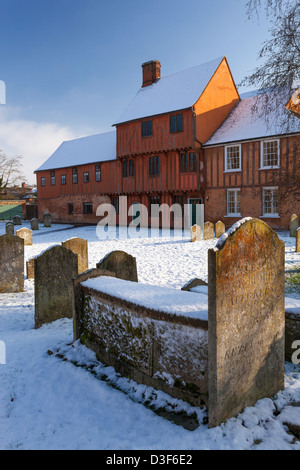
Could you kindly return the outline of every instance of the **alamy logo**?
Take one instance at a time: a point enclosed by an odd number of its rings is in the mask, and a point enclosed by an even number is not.
[[[2,364],[6,364],[6,346],[4,342],[2,341],[0,341],[0,365]]]
[[[300,364],[300,340],[297,340],[293,342],[291,347],[293,348],[291,349],[296,349],[296,350],[292,355],[291,359],[293,364]]]
[[[6,86],[4,81],[0,80],[0,105],[2,105],[6,104]]]

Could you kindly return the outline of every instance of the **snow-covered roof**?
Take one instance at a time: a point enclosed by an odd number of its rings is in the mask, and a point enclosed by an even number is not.
[[[184,70],[161,78],[150,86],[142,87],[121,115],[114,125],[134,120],[184,109],[192,107],[200,97],[210,80],[223,60],[223,56],[201,65],[195,66]]]
[[[282,105],[280,110],[274,99],[274,107],[268,105],[268,115],[264,110],[264,96],[256,91],[239,95],[241,99],[237,104],[229,115],[209,140],[204,145],[216,145],[225,143],[242,141],[300,132],[300,119],[294,116]],[[288,129],[286,125],[288,122]]]
[[[116,130],[115,130],[109,132],[85,137],[63,142],[53,154],[35,171],[39,171],[62,168],[92,163],[107,161],[116,159]]]

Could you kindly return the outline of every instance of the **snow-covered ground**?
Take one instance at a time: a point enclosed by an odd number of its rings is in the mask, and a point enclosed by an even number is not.
[[[34,282],[25,279],[25,293],[0,295],[0,340],[6,349],[6,364],[0,364],[0,449],[60,449],[151,450],[244,449],[300,449],[300,365],[286,363],[285,389],[271,399],[263,399],[220,426],[213,429],[208,429],[205,411],[174,399],[163,393],[120,377],[114,370],[99,363],[92,352],[77,342],[73,344],[73,321],[65,318],[34,330]],[[33,246],[25,246],[25,261],[52,246],[77,235],[89,241],[89,268],[95,267],[97,262],[112,250],[123,250],[136,257],[140,283],[179,288],[195,276],[207,280],[207,249],[215,246],[217,239],[189,243],[189,236],[167,236],[155,238],[125,238],[98,240],[95,227],[87,227],[68,230],[68,226],[56,225],[33,232]],[[154,408],[196,418],[200,424],[196,429],[190,430],[159,415],[149,408],[149,403]],[[300,254],[295,252],[295,240],[290,238],[286,231],[280,234],[286,245],[286,266],[288,270],[300,264]],[[0,222],[0,234],[4,234],[5,224]],[[298,293],[291,293],[295,300],[300,298]],[[291,424],[288,429],[286,422]]]

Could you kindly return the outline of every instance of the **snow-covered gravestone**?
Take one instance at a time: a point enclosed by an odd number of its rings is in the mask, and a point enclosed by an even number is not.
[[[9,293],[24,292],[24,240],[12,234],[5,234],[0,237],[0,293]]]
[[[284,342],[285,320],[284,275],[284,244],[275,232],[264,221],[246,218],[238,222],[220,238],[215,248],[209,250],[208,255],[208,345],[209,367],[209,427],[216,426],[227,419],[236,415],[246,407],[254,405],[256,401],[264,397],[271,397],[284,387],[284,365],[285,351]]]
[[[191,242],[200,241],[201,241],[201,227],[198,225],[196,224],[191,227]]]
[[[14,226],[13,222],[7,222],[6,225],[6,234],[10,234],[14,235]]]
[[[208,221],[204,223],[203,238],[205,240],[209,239],[213,239],[214,237],[214,225],[213,223]]]
[[[117,278],[134,282],[138,282],[138,276],[137,271],[136,258],[130,255],[123,251],[119,250],[116,250],[109,253],[101,260],[97,263],[96,267],[99,269],[108,271],[114,273]]]
[[[225,233],[225,225],[222,221],[218,221],[215,225],[215,237],[218,238]]]
[[[78,275],[78,256],[71,251],[64,247],[58,245],[50,248],[35,258],[34,262],[35,290],[35,329],[45,323],[49,323],[61,318],[72,318],[73,314],[73,309],[72,305],[73,297],[73,289],[72,278]]]
[[[74,253],[78,255],[78,274],[82,273],[88,270],[88,241],[81,238],[75,237],[62,242],[62,246],[70,250]]]
[[[32,244],[32,230],[29,229],[24,227],[25,228],[19,229],[21,230],[16,231],[16,235],[24,240],[24,245],[27,246],[31,246]]]
[[[29,259],[31,260],[26,261],[26,271],[27,279],[34,279],[34,258]]]
[[[300,226],[296,231],[296,252],[300,252]]]
[[[45,227],[51,227],[51,215],[49,213],[45,213],[43,218],[44,226]]]
[[[31,226],[31,230],[39,230],[39,223],[37,218],[33,218],[33,220],[32,218],[30,222]]]
[[[13,218],[13,221],[14,225],[22,225],[22,221],[20,216],[19,215],[15,215]]]
[[[293,214],[290,218],[290,237],[296,237],[296,232],[299,226],[299,220],[297,215],[295,214]]]

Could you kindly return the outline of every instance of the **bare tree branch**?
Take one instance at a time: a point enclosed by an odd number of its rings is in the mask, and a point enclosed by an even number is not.
[[[6,188],[10,186],[14,186],[16,183],[21,181],[25,179],[22,170],[21,156],[7,157],[5,153],[0,150],[0,192]]]

